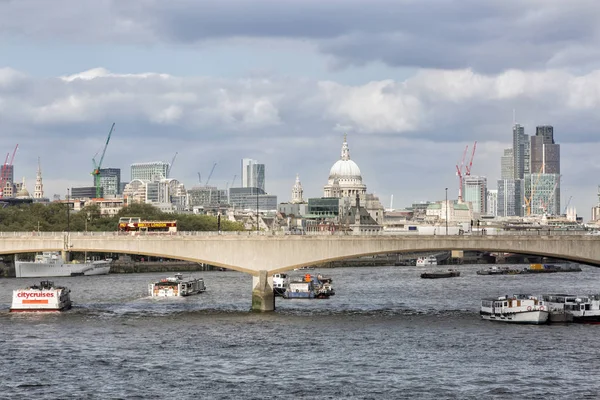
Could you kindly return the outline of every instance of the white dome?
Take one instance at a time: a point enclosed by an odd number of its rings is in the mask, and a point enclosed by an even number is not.
[[[360,178],[362,181],[361,172],[357,164],[353,161],[349,159],[340,159],[331,167],[330,171],[329,178]]]

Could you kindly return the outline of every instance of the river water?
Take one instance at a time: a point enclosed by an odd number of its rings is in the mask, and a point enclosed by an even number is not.
[[[482,266],[460,266],[461,276],[454,279],[420,280],[418,267],[341,268],[316,271],[331,276],[337,294],[328,300],[288,300],[276,298],[276,313],[249,313],[251,301],[251,276],[235,272],[196,272],[191,275],[204,277],[207,292],[183,299],[154,299],[147,297],[147,284],[165,274],[141,274],[54,278],[55,283],[70,287],[74,309],[60,314],[9,314],[12,289],[35,283],[40,279],[0,279],[0,397],[8,399],[22,398],[157,399],[169,398],[236,399],[385,399],[408,398],[431,399],[597,399],[599,390],[600,325],[575,324],[528,326],[482,321],[478,315],[480,298],[515,293],[600,293],[600,269],[583,266],[584,272],[510,276],[478,276],[474,272]]]

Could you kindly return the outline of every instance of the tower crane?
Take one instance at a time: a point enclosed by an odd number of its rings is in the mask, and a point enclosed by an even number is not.
[[[169,165],[166,178],[169,178],[170,176],[173,165],[178,154],[178,152],[176,152]]]
[[[94,176],[94,180],[96,189],[96,197],[99,198],[101,197],[100,173],[100,169],[101,169],[104,157],[113,131],[116,123],[113,123],[110,130],[105,144],[102,153],[99,163],[98,161],[97,163],[95,158],[98,152],[92,159],[94,165],[94,169],[91,174]]]
[[[477,141],[475,141],[473,147],[471,157],[468,166],[465,166],[466,173],[465,174],[466,176],[470,176],[471,174],[471,170],[474,157],[476,149]],[[468,146],[467,147],[468,149]]]
[[[458,202],[461,203],[463,202],[462,194],[463,190],[463,173],[462,171],[466,154],[466,153],[468,149],[468,144],[463,152],[463,156],[460,165],[456,165],[457,175],[459,178],[459,187],[458,198]]]
[[[566,216],[567,211],[573,196],[571,195],[568,200],[566,206],[565,206],[563,214],[565,214]]]
[[[217,164],[216,162],[215,162],[207,179],[205,186],[208,186],[208,184],[213,174],[215,168]]]

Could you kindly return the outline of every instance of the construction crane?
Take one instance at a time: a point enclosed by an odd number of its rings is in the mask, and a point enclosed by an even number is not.
[[[215,168],[217,164],[216,161],[213,165],[213,166],[209,175],[205,184],[205,186],[208,186],[208,184],[213,174]]]
[[[460,165],[456,165],[457,175],[459,178],[459,187],[458,198],[458,202],[461,203],[463,202],[462,194],[463,190],[463,174],[462,170],[464,165],[465,158],[468,148],[468,144],[463,152],[463,156]]]
[[[4,190],[6,186],[6,183],[11,181],[11,177],[10,175],[15,156],[17,150],[19,145],[17,144],[13,152],[9,162],[10,153],[7,154],[4,164],[2,166],[0,173],[0,198],[4,197]]]
[[[465,174],[466,176],[470,176],[471,174],[472,165],[476,149],[477,142],[475,140],[473,147],[471,157],[468,166],[465,166],[466,173]],[[468,146],[467,147],[468,149]]]
[[[235,176],[233,177],[231,187],[234,187],[235,182],[237,177],[237,175],[233,175]]]
[[[171,173],[172,168],[178,154],[178,152],[176,152],[170,163],[167,171],[166,178],[169,178]]]
[[[113,123],[110,130],[105,144],[102,153],[99,163],[98,161],[97,163],[95,158],[98,153],[92,158],[94,165],[94,169],[91,174],[94,176],[94,180],[96,189],[96,198],[100,198],[101,196],[100,174],[100,170],[102,166],[103,161],[111,136],[115,126],[115,123]]]
[[[563,214],[565,214],[566,216],[567,211],[573,196],[570,196],[564,209]]]

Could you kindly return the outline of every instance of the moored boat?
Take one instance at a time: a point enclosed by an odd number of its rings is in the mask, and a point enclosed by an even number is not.
[[[548,322],[549,312],[538,298],[530,295],[521,294],[510,296],[505,296],[494,298],[483,299],[481,303],[480,315],[486,320],[508,322],[512,323],[533,324],[542,324]]]
[[[455,277],[459,277],[461,272],[454,269],[449,269],[445,271],[442,271],[425,272],[421,274],[421,278],[428,279],[448,278]]]
[[[528,268],[524,268],[520,273],[546,273],[569,272],[580,272],[583,270],[577,265],[572,265],[570,264],[562,266],[553,264],[530,264]]]
[[[575,303],[578,298],[576,295],[562,294],[544,294],[540,296],[542,305],[544,305],[549,312],[549,322],[569,322],[573,321],[573,315],[567,311],[567,305]]]
[[[282,273],[278,273],[273,275],[273,291],[275,296],[283,296],[284,293],[289,282],[289,278],[287,274]]]
[[[437,263],[437,258],[433,255],[429,255],[431,256],[423,257],[418,257],[416,261],[416,266],[435,266],[439,263]]]
[[[303,278],[291,279],[288,283],[285,291],[282,296],[287,299],[300,298],[312,298],[325,299],[336,294],[331,284],[332,279],[328,277],[323,277],[321,274],[313,275],[307,273]]]
[[[565,304],[565,311],[573,316],[573,322],[590,323],[600,323],[600,294],[589,295],[577,297],[574,302]]]
[[[203,292],[206,290],[203,278],[194,278],[184,279],[182,273],[176,273],[174,276],[161,279],[160,281],[149,284],[148,290],[151,297],[183,297],[198,294]]]
[[[14,290],[10,312],[54,312],[63,311],[71,308],[72,304],[70,297],[70,290],[62,286],[55,286],[53,282],[45,280],[41,281],[40,285],[33,285],[26,288]]]
[[[511,275],[518,274],[521,272],[517,269],[506,267],[498,267],[494,266],[486,269],[477,270],[476,273],[478,275],[506,275],[510,274]]]
[[[59,252],[49,251],[36,255],[34,261],[25,261],[15,260],[15,274],[16,278],[49,277],[81,276],[98,275],[104,275],[110,273],[111,260],[103,260],[87,261],[82,263],[74,262],[66,263]]]

